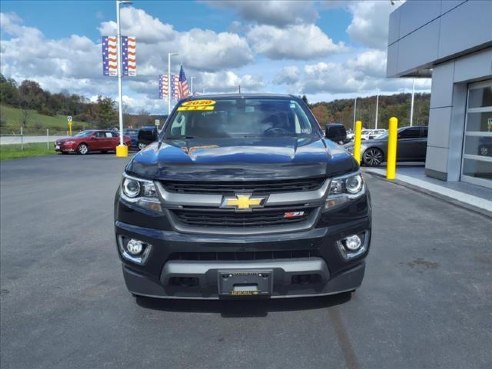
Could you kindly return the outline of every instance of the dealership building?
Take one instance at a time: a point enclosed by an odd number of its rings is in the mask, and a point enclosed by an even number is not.
[[[432,77],[431,100],[429,118],[429,130],[425,168],[425,175],[447,181],[461,181],[492,188],[492,0],[431,0],[427,1],[409,0],[390,14],[387,62],[387,76],[411,78]]]

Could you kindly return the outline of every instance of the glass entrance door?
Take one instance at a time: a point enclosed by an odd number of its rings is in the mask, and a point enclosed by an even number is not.
[[[462,180],[468,182],[492,188],[492,79],[482,82],[470,85],[468,92],[468,100],[462,160]]]

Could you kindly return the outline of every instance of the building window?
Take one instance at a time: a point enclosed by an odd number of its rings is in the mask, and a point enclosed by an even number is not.
[[[462,180],[492,188],[492,79],[484,82],[473,84],[469,86],[465,133],[464,138],[462,173]]]

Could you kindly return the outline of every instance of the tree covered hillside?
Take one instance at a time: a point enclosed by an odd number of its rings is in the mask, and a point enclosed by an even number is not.
[[[318,122],[323,126],[327,123],[335,122],[344,124],[346,128],[353,128],[354,99],[342,99],[329,102],[321,102],[309,105]],[[402,93],[388,96],[379,96],[378,128],[387,128],[389,118],[395,115],[399,120],[399,126],[405,126],[410,124],[411,93]],[[361,120],[364,128],[374,128],[375,123],[376,105],[376,96],[371,96],[357,99],[356,120]],[[430,94],[424,94],[420,93],[415,95],[413,125],[428,125],[428,121],[430,101]]]

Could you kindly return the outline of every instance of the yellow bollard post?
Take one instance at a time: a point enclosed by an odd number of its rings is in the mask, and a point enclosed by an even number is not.
[[[355,126],[354,145],[353,152],[353,156],[356,161],[357,161],[359,165],[361,162],[361,140],[362,122],[360,121],[356,121]]]
[[[122,158],[128,157],[128,148],[127,146],[123,144],[124,145],[118,145],[116,148],[116,157],[124,157]]]
[[[386,177],[388,180],[392,180],[396,179],[396,163],[397,151],[398,119],[395,117],[391,117],[389,120],[388,140],[387,159],[387,172]]]
[[[70,136],[72,136],[72,121],[68,121],[69,135]]]

